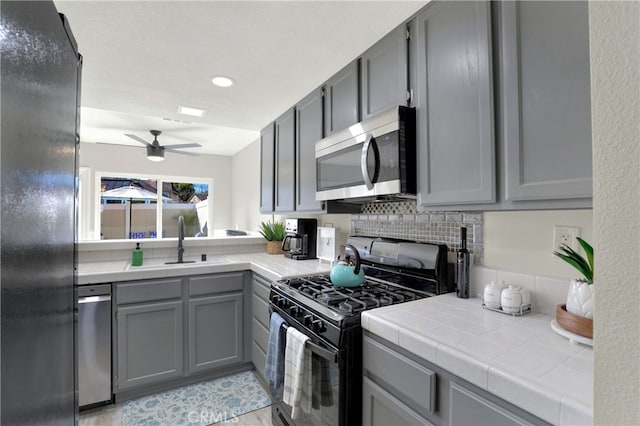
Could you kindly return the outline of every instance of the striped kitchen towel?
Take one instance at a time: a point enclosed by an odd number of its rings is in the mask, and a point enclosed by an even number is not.
[[[268,341],[268,345],[265,364],[265,378],[267,381],[275,399],[280,399],[284,380],[284,355],[282,350],[281,337],[281,328],[285,321],[277,312],[272,312],[270,320],[270,325]]]
[[[287,331],[285,355],[285,363],[284,386],[283,401],[292,407],[291,417],[294,420],[298,418],[301,409],[308,413],[311,409],[312,381],[312,363],[311,352],[306,346],[308,337],[293,327],[289,327]]]

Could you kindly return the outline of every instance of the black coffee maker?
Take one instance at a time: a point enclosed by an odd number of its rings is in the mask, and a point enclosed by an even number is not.
[[[285,253],[285,257],[297,260],[316,259],[317,219],[297,219],[285,219],[285,237],[282,243],[282,249]]]

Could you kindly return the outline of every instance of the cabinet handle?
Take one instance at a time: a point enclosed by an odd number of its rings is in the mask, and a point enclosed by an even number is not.
[[[374,137],[370,133],[366,135],[366,139],[363,145],[361,153],[361,173],[365,184],[368,190],[372,190],[376,181],[378,176],[379,166],[379,157],[376,146]],[[368,157],[369,149],[373,145],[374,153],[374,158],[375,164],[374,171],[374,175],[372,178],[369,174],[367,165],[368,161]]]

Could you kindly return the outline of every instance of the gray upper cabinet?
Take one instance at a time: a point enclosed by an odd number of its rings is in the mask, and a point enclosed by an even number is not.
[[[386,36],[365,52],[361,57],[361,111],[363,120],[397,105],[406,105],[408,98],[408,59],[407,55],[408,49],[407,31],[405,25],[401,25]]]
[[[296,160],[295,164],[296,188],[296,211],[321,211],[323,207],[322,202],[315,200],[316,183],[315,143],[323,138],[323,96],[322,89],[317,89],[310,94],[297,104],[295,108],[296,114]]]
[[[482,1],[476,2],[442,2],[432,4],[416,17],[417,49],[417,84],[418,188],[418,205],[423,206],[486,203],[494,202],[496,190],[495,174],[495,143],[493,123],[493,88],[491,52],[491,22],[490,3]]]
[[[331,78],[325,84],[325,120],[324,124],[325,136],[329,136],[337,131],[342,130],[360,121],[359,68],[359,62],[354,60]]]
[[[274,211],[279,212],[289,212],[294,211],[295,206],[294,202],[295,170],[295,119],[294,108],[291,108],[275,121],[275,184]]]
[[[590,76],[588,6],[587,2],[561,1],[548,2],[520,1],[516,2],[500,2],[499,17],[500,32],[502,125],[506,161],[505,198],[512,201],[592,198],[592,164],[590,106]]]
[[[275,170],[274,166],[275,154],[275,133],[274,124],[271,123],[261,131],[261,156],[260,154],[261,166],[260,197],[260,213],[272,213],[274,210],[274,174]]]

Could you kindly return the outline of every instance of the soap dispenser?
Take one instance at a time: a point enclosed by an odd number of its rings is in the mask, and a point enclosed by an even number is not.
[[[132,253],[132,266],[141,266],[143,263],[143,252],[140,248],[140,243],[136,243],[136,247],[134,251]]]

